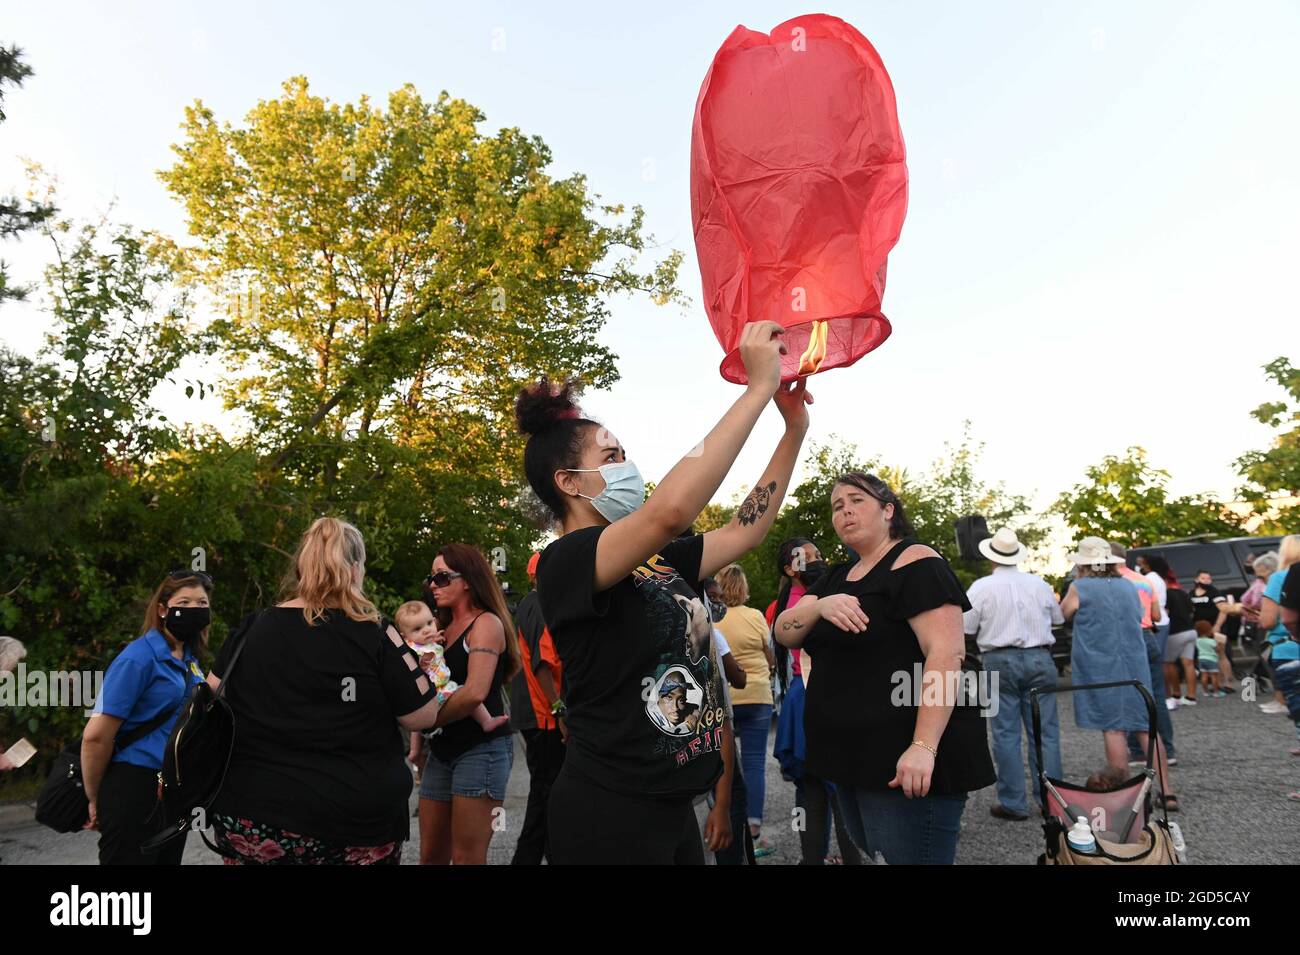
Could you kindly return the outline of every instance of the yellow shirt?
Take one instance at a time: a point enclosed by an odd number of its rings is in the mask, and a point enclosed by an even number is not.
[[[722,620],[715,624],[725,638],[735,660],[747,674],[746,688],[732,690],[731,699],[733,706],[749,704],[772,704],[773,700],[769,667],[764,649],[768,641],[768,627],[762,612],[744,605],[729,608]]]

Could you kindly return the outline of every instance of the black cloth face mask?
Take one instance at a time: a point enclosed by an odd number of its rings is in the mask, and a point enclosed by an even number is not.
[[[822,560],[807,563],[805,569],[799,574],[806,588],[810,588],[816,585],[824,577],[828,570],[828,565],[826,561]]]
[[[198,643],[204,630],[211,624],[211,612],[209,607],[168,607],[163,623],[168,633],[188,647],[192,647]]]

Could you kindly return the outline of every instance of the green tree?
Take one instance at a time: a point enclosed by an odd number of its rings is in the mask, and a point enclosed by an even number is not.
[[[196,345],[186,331],[185,297],[171,298],[173,287],[167,267],[151,256],[144,238],[126,227],[82,228],[63,223],[49,231],[56,260],[47,272],[53,315],[52,331],[35,361],[0,349],[0,626],[29,643],[29,667],[50,670],[102,669],[121,642],[137,634],[144,598],[180,548],[157,523],[157,502],[143,478],[151,462],[177,445],[169,426],[150,404],[155,389]],[[80,730],[82,718],[79,707],[8,712],[7,716],[43,748]]]
[[[1268,450],[1248,452],[1237,460],[1237,470],[1249,483],[1239,492],[1261,512],[1269,513],[1268,495],[1272,492],[1288,492],[1293,495],[1300,495],[1300,369],[1295,368],[1287,358],[1279,357],[1263,367],[1267,376],[1284,390],[1285,400],[1262,404],[1251,412],[1255,419],[1279,432]],[[1285,533],[1288,528],[1294,529],[1300,517],[1300,508],[1291,508],[1271,517],[1259,531],[1266,533]]]
[[[793,491],[763,543],[740,561],[749,579],[753,605],[764,609],[775,597],[780,583],[775,558],[782,540],[804,536],[814,541],[831,564],[848,559],[848,553],[835,533],[831,519],[830,499],[836,479],[848,471],[875,473],[896,490],[916,531],[916,539],[933,547],[951,563],[956,574],[966,585],[987,571],[982,563],[963,561],[958,557],[955,536],[955,521],[963,516],[977,512],[987,517],[991,527],[1013,525],[1021,539],[1032,548],[1047,537],[1047,529],[1025,496],[1008,491],[1003,483],[989,484],[978,475],[983,446],[974,440],[968,421],[957,444],[949,443],[927,469],[914,472],[902,468],[883,466],[875,459],[863,457],[855,445],[836,441],[810,447],[805,478]]]
[[[932,546],[951,563],[956,574],[967,585],[988,571],[986,561],[961,559],[956,543],[955,524],[963,516],[978,514],[985,517],[991,532],[1002,526],[1012,526],[1021,542],[1032,550],[1048,537],[1048,528],[1035,511],[1027,496],[1009,491],[1004,482],[989,484],[977,474],[985,444],[974,439],[970,421],[965,421],[961,439],[957,444],[945,443],[943,452],[924,473],[915,476],[904,470],[885,467],[880,474],[902,499],[918,539]]]
[[[1078,536],[1096,536],[1134,548],[1198,535],[1227,536],[1242,532],[1242,519],[1225,509],[1221,503],[1206,495],[1171,497],[1168,492],[1169,473],[1150,464],[1143,448],[1135,446],[1127,449],[1125,456],[1107,455],[1100,464],[1087,467],[1084,482],[1059,496],[1052,508]]]
[[[0,196],[0,240],[13,239],[49,220],[54,215],[55,209],[49,204],[25,202],[13,196]],[[15,47],[7,48],[0,45],[0,123],[5,122],[5,86],[21,87],[25,79],[33,75],[32,68],[23,62],[21,49]],[[26,298],[28,291],[25,287],[12,285],[9,279],[6,264],[0,259],[0,305],[7,299],[21,300]]]
[[[384,430],[409,442],[448,437],[475,425],[500,426],[518,385],[541,372],[573,376],[600,388],[615,381],[614,356],[594,340],[607,315],[606,295],[643,288],[660,301],[671,299],[679,255],[673,254],[645,275],[633,270],[633,258],[645,247],[639,207],[624,224],[601,224],[591,215],[620,215],[620,206],[597,206],[580,174],[556,181],[545,173],[551,156],[543,141],[506,128],[493,137],[479,133],[482,113],[445,93],[429,105],[409,85],[391,94],[386,112],[362,101],[340,106],[311,95],[305,77],[286,81],[282,98],[258,103],[239,130],[219,123],[201,102],[186,110],[185,141],[175,148],[179,161],[159,176],[186,207],[197,246],[183,251],[195,274],[218,294],[237,293],[231,315],[217,326],[237,378],[229,400],[250,414],[261,441],[280,461],[309,468],[327,484],[337,476],[337,449],[307,450],[310,440]]]
[[[511,583],[522,588],[527,553],[538,537],[525,509],[512,404],[520,386],[543,374],[605,388],[617,380],[614,355],[595,338],[607,317],[611,295],[642,292],[661,304],[676,299],[677,252],[639,272],[635,263],[651,241],[642,231],[642,210],[598,203],[580,174],[557,180],[548,174],[551,154],[542,140],[511,128],[486,136],[479,110],[444,93],[430,104],[408,85],[391,94],[384,110],[363,99],[339,106],[311,94],[305,77],[286,81],[281,98],[257,103],[239,128],[218,121],[201,102],[188,109],[176,163],[159,177],[185,206],[194,244],[173,249],[178,267],[224,301],[227,313],[211,327],[229,371],[226,403],[246,415],[263,483],[292,488],[278,499],[296,515],[267,546],[287,548],[310,515],[329,510],[351,517],[366,531],[381,582],[396,589],[427,571],[433,544],[462,540],[505,553]]]

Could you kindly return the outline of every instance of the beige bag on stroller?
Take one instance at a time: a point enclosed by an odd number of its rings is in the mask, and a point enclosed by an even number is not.
[[[1098,849],[1097,854],[1081,854],[1074,851],[1070,846],[1064,830],[1058,825],[1053,827],[1056,846],[1055,853],[1050,846],[1043,860],[1046,865],[1103,865],[1126,864],[1149,865],[1171,865],[1178,864],[1177,854],[1174,848],[1172,835],[1161,819],[1146,824],[1137,835],[1139,842],[1117,843],[1098,833],[1094,833]]]
[[[1148,690],[1138,680],[1113,683],[1032,690],[1030,695],[1033,739],[1039,767],[1040,799],[1048,811],[1044,823],[1045,853],[1037,859],[1041,865],[1113,865],[1117,864],[1168,865],[1180,864],[1179,851],[1162,802],[1162,818],[1152,818],[1151,790],[1156,774],[1154,768],[1157,729],[1155,703]],[[1149,720],[1147,761],[1143,771],[1120,784],[1104,791],[1094,791],[1080,785],[1050,778],[1043,769],[1042,740],[1039,695],[1045,694],[1131,685],[1140,692],[1147,706]],[[1097,849],[1095,853],[1080,853],[1070,846],[1066,832],[1080,818],[1090,820]]]

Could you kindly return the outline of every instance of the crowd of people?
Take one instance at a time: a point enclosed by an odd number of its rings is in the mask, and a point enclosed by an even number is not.
[[[514,730],[522,734],[531,786],[514,863],[751,863],[774,850],[763,830],[769,754],[794,787],[803,864],[953,863],[970,792],[997,785],[996,818],[1029,819],[1020,729],[1030,727],[1030,691],[1057,687],[1053,628],[1071,621],[1073,683],[1139,682],[1159,703],[1155,739],[1143,697],[1129,686],[1078,691],[1073,706],[1079,728],[1102,733],[1100,785],[1119,785],[1131,761],[1153,757],[1161,806],[1178,809],[1170,767],[1177,765],[1171,711],[1237,688],[1222,623],[1235,614],[1268,635],[1267,671],[1279,695],[1264,708],[1300,720],[1300,645],[1295,642],[1300,537],[1254,560],[1255,585],[1234,602],[1204,573],[1185,591],[1161,557],[1142,557],[1133,572],[1119,547],[1085,537],[1071,556],[1074,577],[1059,598],[1044,580],[1019,570],[1028,552],[1008,527],[978,545],[994,570],[965,590],[943,556],[916,538],[902,499],[879,477],[855,471],[838,476],[825,503],[837,540],[851,559],[829,566],[810,537],[783,540],[776,554],[779,594],[764,612],[749,606],[749,582],[737,561],[764,541],[787,492],[809,421],[806,381],[780,385],[781,329],[764,322],[747,327],[740,349],[749,384],[694,452],[683,457],[650,494],[616,436],[578,409],[575,383],[538,382],[517,397],[526,479],[554,519],[559,536],[527,564],[533,588],[512,611],[488,562],[476,547],[454,543],[437,550],[420,596],[384,615],[364,591],[366,546],[358,528],[329,516],[314,521],[297,546],[277,605],[258,612],[224,643],[206,675],[198,663],[209,629],[214,582],[206,573],[175,570],[157,584],[138,638],[113,660],[80,747],[85,787],[102,863],[171,864],[182,858],[185,832],[148,854],[138,847],[164,823],[156,817],[162,753],[177,714],[196,685],[223,686],[238,728],[224,784],[208,812],[216,846],[228,863],[396,863],[410,831],[412,768],[419,775],[419,857],[422,864],[486,863],[512,771]],[[692,523],[715,493],[770,400],[786,425],[766,467],[729,525],[697,534]],[[1060,731],[1054,693],[1039,696],[1044,773],[1061,777]],[[982,670],[1000,695],[996,708],[958,689]],[[900,674],[921,684],[900,695]],[[1031,747],[1030,776],[1041,768]]]

